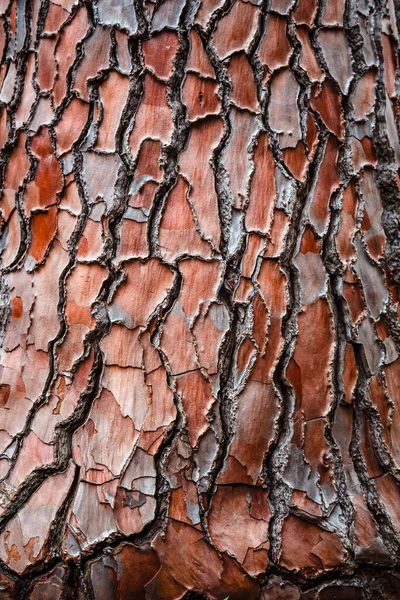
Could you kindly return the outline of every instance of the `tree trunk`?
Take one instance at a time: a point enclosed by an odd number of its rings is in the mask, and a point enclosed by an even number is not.
[[[1,221],[0,548],[0,599],[172,600],[198,598],[241,600],[399,600],[400,596],[400,336],[398,287],[400,283],[400,180],[398,30],[400,8],[395,0],[17,0],[0,0],[2,61],[0,72]]]

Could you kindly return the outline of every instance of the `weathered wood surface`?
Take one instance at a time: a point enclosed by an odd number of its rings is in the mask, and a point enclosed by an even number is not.
[[[395,0],[201,0],[0,0],[1,293],[0,464],[0,599],[175,600],[185,598],[288,600],[395,600],[400,598],[400,360],[399,290],[400,278],[399,108],[398,29],[400,10]]]

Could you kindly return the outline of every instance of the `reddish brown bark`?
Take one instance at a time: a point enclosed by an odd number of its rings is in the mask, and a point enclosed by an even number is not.
[[[395,599],[400,598],[400,332],[399,315],[400,253],[398,4],[393,0],[123,0],[0,0],[1,302],[0,443],[0,598],[188,600],[192,598],[264,600]]]

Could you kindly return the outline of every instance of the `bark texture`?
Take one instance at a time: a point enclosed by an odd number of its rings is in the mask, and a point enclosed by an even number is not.
[[[172,600],[201,598],[242,600],[399,600],[400,596],[400,334],[398,293],[400,281],[399,105],[398,32],[400,6],[391,0],[0,0],[0,174],[1,180],[0,385],[0,599]]]

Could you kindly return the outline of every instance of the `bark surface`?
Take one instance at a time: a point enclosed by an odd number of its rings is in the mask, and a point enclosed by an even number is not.
[[[0,0],[0,235],[0,599],[170,600],[204,598],[216,600],[395,600],[400,598],[400,233],[400,180],[398,32],[400,5],[393,0]]]

